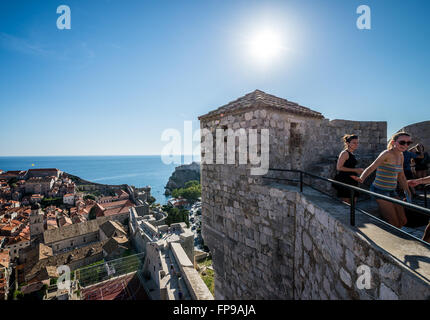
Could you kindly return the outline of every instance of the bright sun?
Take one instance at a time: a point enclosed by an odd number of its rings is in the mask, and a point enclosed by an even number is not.
[[[250,52],[254,59],[255,59],[259,62],[267,63],[268,62],[280,55],[280,54],[283,49],[281,38],[275,31],[269,29],[265,29],[257,32],[252,36],[249,42],[250,48]]]

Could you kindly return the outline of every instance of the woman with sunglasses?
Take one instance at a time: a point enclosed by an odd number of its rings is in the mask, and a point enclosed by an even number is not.
[[[404,191],[409,202],[412,196],[403,170],[404,159],[403,152],[406,151],[412,142],[409,134],[404,132],[400,132],[393,135],[388,144],[387,150],[383,151],[373,163],[367,168],[363,172],[356,180],[362,183],[372,172],[376,170],[376,176],[371,186],[370,191],[386,196],[395,198],[399,198],[396,192],[397,182],[399,180],[400,185]],[[404,210],[402,206],[378,198],[376,199],[382,215],[385,220],[392,225],[398,228],[403,227],[407,222]]]
[[[359,143],[358,136],[353,134],[345,134],[342,139],[344,144],[344,149],[339,155],[336,168],[337,169],[337,173],[334,180],[355,186],[358,186],[358,182],[354,180],[351,176],[357,177],[363,172],[363,168],[356,168],[357,162],[354,152],[358,147]],[[337,191],[337,196],[345,202],[350,203],[350,190],[344,187],[333,184],[333,186]]]

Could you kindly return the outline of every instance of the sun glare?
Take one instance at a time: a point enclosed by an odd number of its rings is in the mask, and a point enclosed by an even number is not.
[[[269,29],[265,29],[257,32],[252,36],[249,42],[250,48],[250,52],[253,58],[259,62],[266,63],[271,61],[280,55],[283,50],[282,41],[280,35],[273,30]]]

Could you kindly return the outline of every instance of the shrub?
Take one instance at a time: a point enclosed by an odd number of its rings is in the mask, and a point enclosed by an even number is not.
[[[182,197],[192,202],[197,201],[201,196],[201,185],[196,181],[190,181],[185,184],[185,188],[174,189],[172,192],[172,196],[175,198]]]
[[[16,300],[22,300],[24,298],[24,294],[20,291],[19,290],[15,290],[13,294],[13,299]]]
[[[89,195],[85,195],[83,199],[85,200],[89,199],[94,200],[96,200],[96,197],[92,194],[87,194]]]

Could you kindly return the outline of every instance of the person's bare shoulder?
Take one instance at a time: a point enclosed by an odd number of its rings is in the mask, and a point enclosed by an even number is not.
[[[349,152],[348,154],[347,150],[342,150],[344,151],[340,152],[339,156],[339,160],[341,157],[348,157],[349,159]]]
[[[386,159],[391,157],[393,153],[392,154],[392,150],[386,150],[382,151],[378,157],[379,158],[381,158]]]

